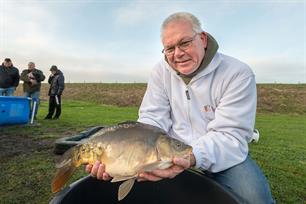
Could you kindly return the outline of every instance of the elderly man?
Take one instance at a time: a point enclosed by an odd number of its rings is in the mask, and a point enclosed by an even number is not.
[[[248,154],[248,142],[252,139],[256,110],[256,85],[254,75],[250,68],[245,64],[236,59],[217,52],[218,45],[212,36],[202,30],[199,20],[190,13],[175,13],[167,18],[162,25],[161,37],[164,48],[163,52],[165,56],[154,68],[149,79],[148,86],[139,111],[139,122],[150,124],[162,128],[172,137],[176,138],[192,146],[194,151],[190,159],[178,158],[173,159],[174,165],[167,169],[140,173],[138,180],[157,181],[166,178],[173,178],[187,168],[195,167],[205,172],[205,174],[229,190],[243,203],[274,203],[267,181],[257,165]],[[105,165],[98,163],[92,165],[87,165],[86,170],[99,179],[108,180],[110,176],[104,171]]]
[[[19,74],[19,70],[15,67],[14,67],[10,58],[6,58],[0,67],[0,96],[13,96],[14,92],[15,92],[16,88],[19,84],[19,78],[20,78]]]
[[[35,104],[37,104],[34,116],[34,119],[36,119],[38,108],[40,94],[41,82],[45,80],[45,77],[42,71],[37,69],[36,70],[35,63],[33,62],[29,62],[28,65],[28,69],[23,70],[21,74],[20,80],[24,81],[23,86],[24,96],[27,97],[31,97],[33,102],[35,101],[38,102]],[[33,107],[33,103],[32,104],[32,109]]]

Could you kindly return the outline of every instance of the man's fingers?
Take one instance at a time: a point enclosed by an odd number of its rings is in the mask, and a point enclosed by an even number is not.
[[[138,182],[147,181],[146,179],[142,178],[137,178],[137,180]]]
[[[97,179],[102,180],[103,180],[103,174],[105,171],[105,165],[104,164],[100,164],[97,171]]]
[[[91,172],[93,165],[89,164],[88,165],[87,164],[85,169],[87,173],[91,173]]]
[[[172,171],[170,169],[169,167],[169,169],[161,170],[157,169],[152,171],[153,174],[159,177],[164,178],[168,178],[172,175]]]
[[[91,173],[92,176],[95,177],[97,176],[98,169],[100,165],[100,162],[98,161],[96,161],[92,168]]]
[[[173,160],[174,164],[173,166],[167,169],[161,170],[157,169],[152,172],[145,172],[140,174],[137,180],[139,181],[143,181],[147,180],[152,181],[158,181],[165,178],[173,178],[177,175],[179,174],[186,169],[190,167],[190,161],[186,159],[182,158],[174,158]],[[90,164],[86,166],[86,171],[89,173],[94,177],[95,177],[100,180],[104,180],[106,181],[111,179],[111,178],[105,171],[105,165],[100,163],[98,160],[94,165],[90,165]]]
[[[173,159],[173,163],[176,165],[183,167],[185,169],[189,168],[190,166],[190,161],[188,159],[180,158],[177,157]]]
[[[90,173],[92,177],[96,177],[99,181],[100,180],[108,181],[113,178],[109,175],[109,174],[105,172],[105,165],[101,163],[98,161],[96,161],[94,165],[90,164],[86,165],[85,169],[86,171],[86,172]]]
[[[185,168],[181,166],[175,165],[171,167],[172,172],[176,173],[176,174],[180,173],[185,170]]]
[[[107,181],[111,179],[113,177],[111,177],[105,172],[104,172],[102,177],[103,179],[103,180]]]
[[[183,167],[174,165],[174,166],[171,167],[167,169],[161,170],[157,169],[152,172],[155,175],[162,178],[173,178],[177,175],[183,171],[184,171],[184,168]]]
[[[150,181],[158,181],[164,179],[148,172],[143,172],[145,173],[141,173],[139,176],[139,181],[149,180]]]

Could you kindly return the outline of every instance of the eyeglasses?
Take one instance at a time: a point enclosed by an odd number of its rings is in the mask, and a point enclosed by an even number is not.
[[[196,33],[192,38],[187,40],[183,40],[176,44],[176,45],[166,48],[165,47],[162,51],[162,53],[168,56],[172,56],[174,54],[175,50],[175,49],[177,46],[180,50],[185,51],[190,48],[191,45],[193,41],[197,35],[199,33]]]

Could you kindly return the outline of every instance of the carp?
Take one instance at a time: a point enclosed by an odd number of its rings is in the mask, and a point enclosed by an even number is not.
[[[76,168],[83,164],[94,164],[97,160],[105,165],[105,170],[112,178],[111,182],[125,181],[119,186],[118,195],[118,200],[122,200],[130,191],[139,173],[152,171],[156,169],[166,169],[173,165],[172,161],[174,157],[190,158],[192,151],[191,147],[176,139],[170,137],[166,132],[159,128],[151,125],[137,122],[130,122],[104,128],[94,134],[86,141],[70,149],[64,154],[56,165],[57,171],[52,181],[52,193],[58,192],[65,184],[71,176]]]

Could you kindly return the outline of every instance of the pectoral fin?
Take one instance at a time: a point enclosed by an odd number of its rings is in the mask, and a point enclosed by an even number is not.
[[[140,172],[150,172],[156,169],[157,169],[160,164],[160,161],[155,162],[150,164],[148,164],[142,167],[139,171]]]
[[[124,182],[119,186],[118,195],[118,199],[119,201],[126,197],[128,193],[129,193],[133,186],[135,181],[135,178],[133,178],[128,180],[127,180]]]
[[[138,171],[141,172],[150,172],[156,169],[164,169],[168,168],[173,165],[172,161],[158,161],[144,166]]]

